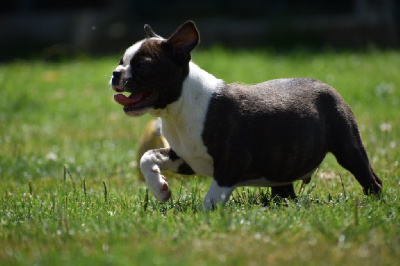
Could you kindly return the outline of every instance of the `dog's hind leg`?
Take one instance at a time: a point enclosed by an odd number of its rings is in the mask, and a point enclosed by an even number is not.
[[[275,186],[271,187],[271,198],[274,199],[284,198],[293,199],[297,199],[297,197],[294,190],[293,184],[288,184],[290,185],[279,186]]]
[[[358,128],[352,113],[346,117],[348,118],[341,121],[336,121],[336,133],[330,150],[336,158],[339,164],[352,173],[363,188],[363,190],[366,195],[373,194],[379,194],[382,189],[382,182],[378,176],[376,175],[371,166],[369,160],[366,150],[362,142]]]
[[[166,178],[161,174],[161,171],[165,170],[181,174],[194,174],[194,172],[188,164],[182,159],[170,148],[161,148],[147,151],[142,157],[140,161],[140,167],[149,188],[158,200],[165,202],[171,197],[171,192],[168,185]]]
[[[339,164],[352,173],[363,188],[364,194],[368,195],[371,194],[379,194],[382,188],[382,182],[378,176],[376,175],[371,166],[364,147],[362,146],[344,145],[346,146],[333,152]]]

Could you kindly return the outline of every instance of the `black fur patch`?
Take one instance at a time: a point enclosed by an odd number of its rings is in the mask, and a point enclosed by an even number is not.
[[[232,186],[243,181],[262,178],[279,183],[292,182],[304,176],[318,166],[324,158],[327,152],[333,152],[340,163],[344,160],[343,165],[352,172],[363,186],[379,188],[373,184],[373,174],[363,145],[360,138],[355,119],[350,109],[337,92],[329,86],[317,80],[303,78],[274,80],[254,85],[230,84],[225,87],[220,94],[214,94],[210,104],[202,137],[210,155],[214,161],[214,177],[220,186]],[[349,153],[358,158],[347,158]]]

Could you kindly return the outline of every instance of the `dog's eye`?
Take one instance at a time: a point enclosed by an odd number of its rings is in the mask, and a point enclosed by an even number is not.
[[[145,58],[141,60],[134,63],[134,68],[137,70],[145,69],[145,68],[149,67],[152,62],[153,61],[149,58]]]
[[[147,63],[145,62],[139,62],[135,64],[135,69],[142,69],[146,67]]]
[[[123,65],[123,59],[121,58],[119,62],[119,65]]]

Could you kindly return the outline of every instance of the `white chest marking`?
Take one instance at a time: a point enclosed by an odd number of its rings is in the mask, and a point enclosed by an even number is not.
[[[156,116],[160,116],[162,120],[162,133],[166,138],[172,149],[183,159],[187,162],[196,173],[201,173],[209,176],[213,176],[213,161],[211,157],[207,152],[207,148],[203,145],[202,134],[209,104],[213,93],[218,91],[223,85],[223,81],[216,78],[212,75],[203,70],[190,61],[189,68],[189,74],[183,84],[182,95],[177,101],[169,105],[164,110],[155,110],[151,113]]]

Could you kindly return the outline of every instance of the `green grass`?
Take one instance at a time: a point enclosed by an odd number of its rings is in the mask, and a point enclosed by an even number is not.
[[[218,48],[197,51],[193,57],[195,62],[218,77],[230,82],[256,83],[269,79],[285,77],[311,77],[325,81],[336,88],[352,108],[358,120],[362,136],[374,168],[385,184],[381,199],[365,197],[359,185],[351,175],[337,164],[333,156],[327,156],[310,184],[302,188],[300,183],[294,184],[300,196],[299,203],[289,202],[283,205],[263,204],[269,197],[269,189],[245,188],[236,190],[226,206],[213,212],[203,212],[201,204],[211,179],[196,177],[170,180],[173,196],[169,202],[162,204],[146,193],[145,185],[137,180],[136,155],[136,143],[149,116],[133,119],[124,115],[120,106],[113,102],[108,83],[110,74],[118,62],[119,56],[94,60],[73,60],[61,63],[53,63],[21,61],[0,65],[0,218],[0,264],[5,265],[131,265],[266,265],[395,265],[400,258],[399,175],[400,141],[400,52],[390,51],[309,53],[300,51],[287,54],[275,54],[270,51],[232,51]]]

